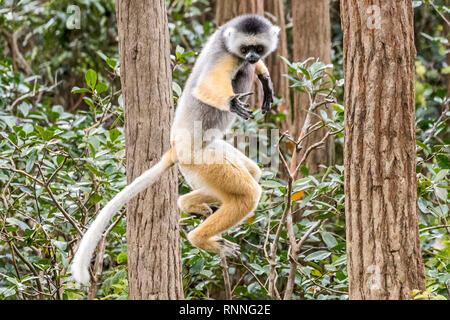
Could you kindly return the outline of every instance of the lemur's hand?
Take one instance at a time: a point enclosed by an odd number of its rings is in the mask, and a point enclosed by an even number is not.
[[[242,102],[240,99],[249,96],[253,94],[253,92],[246,92],[248,93],[243,93],[237,94],[231,99],[230,104],[230,112],[236,113],[238,115],[247,121],[249,118],[253,119],[254,117],[250,110],[249,110],[245,108],[250,106],[248,105],[250,104]]]
[[[273,85],[271,80],[269,76],[266,76],[262,74],[261,75],[257,75],[262,85],[264,93],[264,95],[262,107],[262,113],[265,114],[270,108],[274,100],[273,99]]]

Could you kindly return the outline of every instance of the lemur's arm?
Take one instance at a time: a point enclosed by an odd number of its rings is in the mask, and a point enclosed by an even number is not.
[[[228,111],[233,112],[245,119],[252,118],[254,117],[250,111],[245,108],[249,106],[247,103],[243,103],[240,99],[252,94],[251,92],[247,93],[235,94],[232,87],[232,79],[239,65],[239,61],[235,57],[229,56],[224,56],[200,78],[196,86],[193,91],[193,96],[202,102],[223,111]]]
[[[263,103],[262,106],[262,111],[264,115],[270,108],[273,101],[273,86],[268,69],[262,61],[263,60],[259,60],[256,64],[256,66],[255,71],[262,85],[264,93]]]

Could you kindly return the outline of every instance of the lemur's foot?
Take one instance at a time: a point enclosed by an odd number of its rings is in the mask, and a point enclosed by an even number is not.
[[[196,208],[198,209],[194,211],[196,212],[188,212],[189,214],[197,216],[201,216],[208,217],[214,213],[220,208],[220,204],[214,205],[201,204],[201,205]]]
[[[215,213],[220,207],[220,205],[211,205],[209,206],[212,211],[212,213]]]
[[[235,257],[239,257],[240,255],[240,246],[236,244],[222,238],[220,239],[217,240],[217,241],[220,245],[221,248],[220,249],[225,255]]]
[[[230,104],[230,111],[237,114],[239,116],[246,120],[250,119],[249,118],[253,119],[254,117],[250,110],[246,109],[249,105],[250,104],[241,101],[240,99],[249,96],[253,94],[253,92],[246,92],[248,93],[243,93],[237,94],[231,99]]]
[[[188,214],[196,216],[200,216],[207,217],[214,213],[215,212],[211,207],[206,204],[200,204],[196,206],[191,208],[190,208],[189,212],[187,212]]]

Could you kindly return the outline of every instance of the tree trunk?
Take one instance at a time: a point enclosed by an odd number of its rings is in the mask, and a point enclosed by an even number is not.
[[[216,20],[218,27],[224,24],[233,18],[245,14],[257,14],[263,16],[264,14],[264,0],[216,0]],[[262,88],[258,81],[255,81],[254,88],[253,90],[255,93],[249,100],[250,105],[256,108],[260,108],[261,104],[262,104],[263,94]]]
[[[240,15],[253,13],[254,14],[264,15],[264,0],[216,0],[216,19],[218,26],[222,25],[233,18]]]
[[[425,289],[424,267],[422,261],[418,230],[415,150],[415,55],[412,2],[408,0],[388,1],[375,0],[369,1],[349,0],[341,2],[341,16],[344,41],[345,105],[345,195],[347,242],[347,262],[350,299],[410,299],[412,289]]]
[[[331,31],[329,7],[329,0],[292,0],[293,22],[293,53],[294,61],[299,62],[303,61],[310,57],[314,57],[326,64],[331,63]],[[314,174],[319,172],[319,165],[330,165],[334,163],[334,141],[333,137],[329,137],[326,142],[324,148],[317,149],[311,152],[306,162],[310,174]],[[306,117],[306,111],[309,106],[309,99],[307,95],[295,90],[293,114],[291,114],[292,124],[291,130],[295,137],[298,137]],[[321,140],[327,131],[323,129],[317,131],[309,136],[304,143],[305,152],[309,146]],[[313,117],[312,125],[318,122],[319,118]]]
[[[287,43],[287,39],[285,19],[285,13],[283,0],[264,0],[264,10],[270,14],[269,17],[272,22],[281,28],[279,36],[279,44],[277,50],[267,58],[267,65],[269,69],[273,83],[275,95],[280,97],[284,100],[280,107],[280,111],[287,110],[291,110],[291,103],[289,85],[289,80],[283,75],[288,73],[287,65],[281,60],[280,56],[289,58]],[[284,131],[289,129],[289,120],[282,123]]]
[[[117,0],[117,14],[121,71],[121,80],[125,106],[126,149],[127,161],[127,178],[128,184],[157,162],[170,147],[169,132],[173,117],[172,78],[170,65],[169,38],[165,1]],[[175,168],[163,174],[158,183],[140,194],[128,203],[127,229],[128,267],[130,299],[183,299],[181,253],[179,231],[179,213],[176,205],[177,195],[177,173]]]

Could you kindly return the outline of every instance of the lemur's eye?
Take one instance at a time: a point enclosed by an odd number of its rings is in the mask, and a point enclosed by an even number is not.
[[[244,46],[242,48],[241,46],[241,50],[240,48],[242,54],[247,54],[248,52],[248,48]]]
[[[256,48],[256,52],[260,54],[264,51],[264,47],[262,45],[258,45]]]

